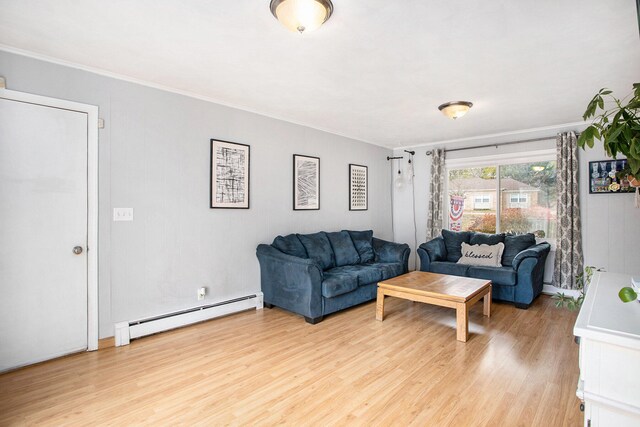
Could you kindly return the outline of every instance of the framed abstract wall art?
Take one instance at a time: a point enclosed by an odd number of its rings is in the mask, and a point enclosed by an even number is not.
[[[320,210],[320,159],[316,157],[293,154],[293,210]]]
[[[635,190],[630,184],[627,177],[617,177],[616,173],[624,169],[627,165],[626,159],[615,160],[610,158],[609,160],[595,161],[589,162],[589,194],[633,193]]]
[[[349,164],[349,210],[356,211],[368,210],[368,167],[366,166],[354,164]]]
[[[210,208],[228,208],[249,209],[250,169],[250,146],[242,144],[219,140],[211,139],[210,164]]]

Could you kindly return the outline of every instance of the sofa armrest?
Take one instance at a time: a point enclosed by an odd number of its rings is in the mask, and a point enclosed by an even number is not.
[[[431,262],[442,261],[446,260],[447,256],[447,252],[443,237],[440,236],[433,239],[428,242],[421,244],[420,247],[424,249],[428,253]]]
[[[270,245],[264,244],[259,244],[256,251],[256,255],[260,261],[260,257],[269,257],[284,263],[291,263],[303,265],[313,265],[317,267],[322,271],[318,263],[312,259],[306,258],[302,258],[286,254],[277,249]]]
[[[519,270],[518,269],[521,263],[525,258],[535,258],[539,259],[543,258],[543,261],[546,261],[546,258],[550,250],[550,243],[543,242],[524,250],[520,252],[515,256],[513,260],[512,265],[515,270]]]
[[[425,243],[421,244],[417,250],[417,252],[420,258],[420,270],[428,272],[431,271],[430,266],[431,262],[446,260],[447,253],[443,238],[439,236]]]
[[[403,263],[403,272],[408,272],[408,260],[410,253],[410,247],[406,244],[401,244],[380,239],[374,237],[372,240],[372,245],[376,256],[376,260],[381,262],[396,263]]]
[[[305,316],[311,318],[322,317],[322,287],[323,273],[319,265],[315,261],[285,254],[269,245],[262,244],[257,247],[256,254],[260,264],[261,276],[261,286],[265,302]]]
[[[547,243],[541,243],[525,250],[517,254],[513,261],[513,266],[517,274],[517,282],[515,287],[514,302],[521,305],[527,306],[542,292],[545,266],[547,256],[550,250],[550,245]]]

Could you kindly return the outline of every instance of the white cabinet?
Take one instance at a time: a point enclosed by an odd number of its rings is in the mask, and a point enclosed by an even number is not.
[[[585,426],[598,427],[607,427],[640,426],[640,302],[622,303],[618,297],[619,289],[632,283],[629,275],[599,272],[594,275],[574,328],[574,334],[580,338],[580,377],[577,394],[585,403]]]

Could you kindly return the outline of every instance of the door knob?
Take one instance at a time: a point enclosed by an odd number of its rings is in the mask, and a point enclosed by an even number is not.
[[[81,254],[83,252],[83,248],[80,246],[75,246],[73,249],[73,253],[77,255]]]

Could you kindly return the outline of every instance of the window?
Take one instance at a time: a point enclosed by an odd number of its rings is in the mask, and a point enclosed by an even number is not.
[[[490,209],[491,207],[491,199],[490,195],[484,194],[486,195],[478,195],[474,196],[474,209],[479,210],[483,210]]]
[[[457,231],[473,231],[489,233],[503,232],[517,234],[532,232],[538,237],[551,238],[555,236],[556,218],[556,168],[555,161],[548,160],[535,162],[491,165],[476,167],[449,167],[447,184],[450,210],[449,217],[449,229]]]
[[[524,193],[511,193],[509,196],[509,207],[514,208],[524,208],[528,207],[528,194]]]

